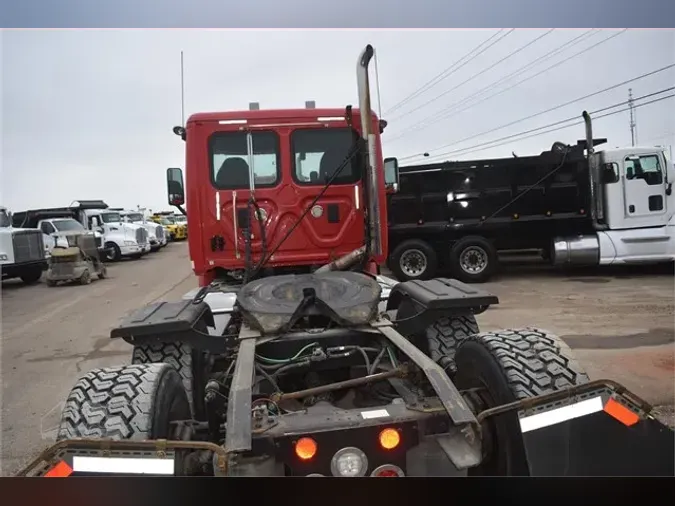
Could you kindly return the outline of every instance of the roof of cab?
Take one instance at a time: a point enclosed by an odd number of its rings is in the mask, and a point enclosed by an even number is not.
[[[197,122],[249,120],[255,122],[259,121],[280,120],[308,119],[344,117],[345,113],[345,108],[296,108],[294,109],[271,109],[249,110],[218,112],[205,112],[192,114],[188,119],[188,123]],[[357,117],[360,113],[358,108],[352,108],[352,116]],[[374,113],[375,119],[378,119]]]

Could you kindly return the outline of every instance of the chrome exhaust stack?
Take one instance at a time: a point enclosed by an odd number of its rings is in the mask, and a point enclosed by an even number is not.
[[[371,255],[382,255],[381,223],[380,210],[378,198],[378,182],[376,170],[376,135],[372,131],[372,116],[368,70],[369,64],[374,55],[374,49],[371,45],[367,45],[360,55],[357,64],[357,80],[362,133],[363,137],[367,142],[368,150],[365,162],[368,183],[367,196],[368,200],[367,204],[368,224],[370,239],[369,249]]]
[[[592,121],[590,115],[587,111],[583,111],[582,115],[585,123],[585,127],[586,147],[589,173],[590,209],[590,214],[593,225],[597,228],[599,227],[598,220],[604,218],[601,192],[602,188],[600,184],[600,173],[594,148],[594,143],[592,127]]]

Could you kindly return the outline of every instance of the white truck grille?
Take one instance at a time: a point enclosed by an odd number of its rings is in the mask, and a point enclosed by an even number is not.
[[[143,229],[142,227],[136,230],[136,239],[139,245],[143,245],[147,244],[148,240],[148,234],[144,227]]]
[[[44,260],[45,252],[42,232],[38,230],[13,231],[13,247],[15,263],[21,263]]]

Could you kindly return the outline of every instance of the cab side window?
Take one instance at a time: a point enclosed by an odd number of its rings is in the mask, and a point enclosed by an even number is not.
[[[40,227],[43,233],[47,235],[49,235],[55,232],[55,230],[53,226],[48,222],[43,222]]]
[[[659,157],[655,155],[645,155],[641,156],[635,156],[626,158],[625,162],[626,180],[635,180],[642,179],[649,185],[658,185],[663,184],[663,174],[660,162]]]

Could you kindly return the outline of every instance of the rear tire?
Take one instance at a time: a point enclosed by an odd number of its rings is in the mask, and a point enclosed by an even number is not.
[[[482,283],[488,281],[496,270],[498,261],[497,251],[492,243],[486,238],[479,236],[469,236],[461,239],[454,244],[450,252],[450,264],[454,277],[463,282],[468,283]]]
[[[195,404],[200,405],[199,399],[196,399],[195,388],[195,373],[193,351],[187,344],[181,343],[153,343],[151,344],[134,346],[132,357],[132,364],[155,364],[164,363],[170,365],[178,372],[187,395],[191,412],[196,418],[196,414]]]
[[[482,389],[479,393],[481,410],[561,390],[589,382],[588,375],[572,356],[570,348],[558,337],[540,329],[526,328],[482,333],[467,338],[459,345],[455,357],[457,369],[454,381],[458,389],[464,391],[475,388]],[[473,475],[529,475],[517,414],[512,412],[487,418],[487,432],[491,435],[485,459],[480,466],[469,471]]]
[[[412,280],[425,280],[434,278],[438,269],[438,259],[435,251],[426,241],[415,239],[405,241],[395,248],[390,258],[389,267],[395,275],[398,280],[402,282]]]
[[[95,369],[80,378],[68,396],[62,414],[57,440],[76,438],[101,438],[142,440],[149,439],[171,439],[171,422],[190,419],[189,404],[178,373],[169,364],[145,364],[109,368]]]
[[[438,364],[449,372],[455,372],[455,356],[457,348],[462,341],[472,335],[479,333],[479,327],[473,314],[457,315],[440,317],[419,335],[408,336],[412,343]],[[400,303],[395,319],[405,319],[413,317],[417,312],[409,301],[405,300]]]
[[[457,349],[461,342],[472,335],[479,333],[479,327],[474,315],[465,315],[461,316],[443,317],[427,328],[425,332],[428,345],[430,358],[446,369],[455,370],[455,357]]]

